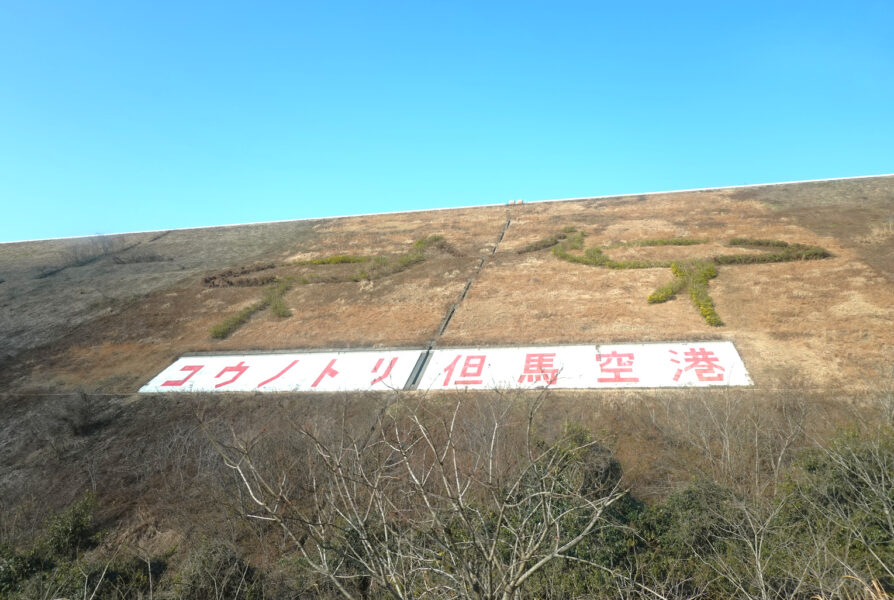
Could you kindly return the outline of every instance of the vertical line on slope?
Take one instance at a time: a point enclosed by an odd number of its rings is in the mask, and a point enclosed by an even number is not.
[[[490,253],[482,257],[473,271],[456,301],[448,308],[444,317],[435,334],[418,360],[404,388],[405,390],[416,389],[420,377],[430,359],[431,353],[438,340],[444,333],[457,309],[465,298],[475,280],[483,269],[488,259],[495,254],[511,223],[511,215],[508,209],[506,219]]]

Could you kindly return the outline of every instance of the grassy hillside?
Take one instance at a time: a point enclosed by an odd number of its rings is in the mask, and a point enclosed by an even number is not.
[[[512,540],[550,521],[534,499],[549,498],[550,511],[569,511],[534,548],[527,569],[597,516],[586,536],[530,574],[513,592],[520,598],[879,597],[894,590],[894,527],[894,376],[890,359],[894,338],[894,177],[431,212],[0,245],[0,597],[192,598],[387,597],[498,597],[507,590],[493,572],[480,581],[483,565],[507,564],[519,557]],[[379,346],[390,347],[707,340],[733,340],[756,385],[753,389],[525,393],[193,395],[137,396],[137,388],[184,352]],[[717,275],[704,282],[685,281],[660,304],[647,300],[676,276],[671,267],[729,255],[755,257],[805,247],[828,250],[820,260],[714,260]],[[345,499],[327,457],[337,456],[355,475],[377,473],[382,488],[351,478],[353,497],[386,509],[358,523],[331,513]],[[427,441],[456,459],[454,472],[471,482],[465,508],[457,510],[443,481],[415,487],[407,469],[442,469]],[[684,284],[707,293],[724,324],[712,325],[694,308]],[[498,542],[499,556],[486,557],[472,542],[478,534]],[[326,514],[338,528],[313,529],[314,518]],[[392,552],[389,570],[375,567],[379,550]],[[777,246],[734,243],[735,239],[772,240]],[[432,520],[426,496],[444,521]],[[319,566],[321,548],[335,561]]]

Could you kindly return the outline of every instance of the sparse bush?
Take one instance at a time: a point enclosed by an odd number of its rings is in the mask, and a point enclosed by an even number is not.
[[[292,264],[300,266],[309,265],[320,265],[343,264],[368,262],[372,258],[368,256],[354,255],[335,255],[327,257],[293,262]]]
[[[568,239],[569,235],[579,233],[575,227],[570,226],[566,226],[562,231],[547,237],[528,244],[516,251],[519,254],[527,253],[553,247],[557,244]]]
[[[291,312],[284,302],[283,296],[291,287],[291,279],[276,280],[268,286],[262,299],[258,302],[244,308],[236,314],[213,326],[211,330],[211,337],[218,339],[224,339],[230,335],[249,320],[255,314],[269,308],[274,315],[281,318],[289,317]]]
[[[260,582],[260,574],[245,561],[236,548],[219,541],[207,540],[191,553],[176,575],[172,586],[177,598],[193,600],[216,600],[224,598],[243,598],[247,600],[263,597],[263,588]]]
[[[236,314],[226,318],[225,320],[213,326],[211,330],[211,337],[218,339],[225,339],[250,319],[254,314],[263,310],[267,305],[262,301],[244,308]]]
[[[72,558],[80,551],[93,546],[96,541],[95,537],[96,531],[93,520],[97,504],[95,496],[88,492],[75,502],[66,510],[50,517],[46,524],[46,536],[44,540],[44,545],[52,556],[64,558]]]

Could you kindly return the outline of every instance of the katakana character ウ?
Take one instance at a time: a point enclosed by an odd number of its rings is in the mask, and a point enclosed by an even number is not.
[[[235,375],[229,380],[215,385],[215,388],[219,388],[223,386],[231,384],[244,374],[248,370],[249,366],[243,366],[245,361],[240,361],[237,365],[225,367],[215,377],[215,379],[219,378],[228,372],[235,372]]]

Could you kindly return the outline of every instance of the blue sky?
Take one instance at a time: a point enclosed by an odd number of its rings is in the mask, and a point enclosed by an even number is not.
[[[894,173],[894,2],[875,2],[427,2],[135,2],[0,0],[0,237],[3,241],[478,204]]]

